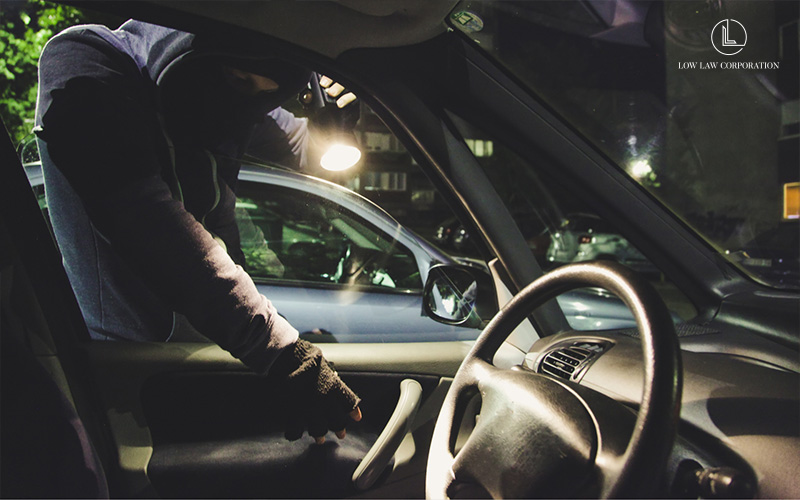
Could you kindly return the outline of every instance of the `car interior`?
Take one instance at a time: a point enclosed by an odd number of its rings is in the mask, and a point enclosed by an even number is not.
[[[477,340],[414,342],[320,342],[319,347],[344,380],[361,398],[363,419],[348,426],[346,439],[285,441],[272,379],[257,375],[219,346],[205,341],[159,343],[91,340],[50,230],[10,135],[2,137],[0,184],[1,387],[1,497],[273,498],[566,498],[800,498],[800,294],[796,282],[779,285],[751,272],[666,201],[620,167],[612,151],[592,139],[592,130],[563,109],[543,91],[498,54],[515,45],[487,38],[493,23],[508,15],[533,23],[536,37],[562,30],[582,41],[590,29],[579,22],[555,26],[551,3],[529,11],[509,2],[404,1],[240,2],[149,0],[138,2],[77,2],[79,7],[187,31],[230,37],[232,45],[285,57],[344,83],[372,110],[399,141],[475,243],[472,265],[449,263],[429,270],[422,294],[423,307],[407,314],[481,330]],[[659,270],[642,274],[608,258],[550,266],[543,251],[533,251],[511,208],[530,186],[547,186],[561,213],[588,206]],[[708,2],[577,2],[575,9],[598,17],[617,6],[607,31],[590,34],[591,44],[603,46],[636,31],[638,46],[666,55],[672,41],[648,42],[651,32],[666,33],[676,12],[663,4],[707,6]],[[577,289],[602,289],[628,306],[636,328],[574,330],[555,297]],[[305,225],[299,208],[275,244],[287,247],[330,236],[330,251],[323,255],[292,254],[293,278],[328,276],[343,257],[339,232]],[[265,232],[282,207],[265,203],[249,210]],[[416,287],[421,278],[406,254],[393,272]],[[375,284],[375,275],[355,268],[341,281],[356,285]],[[729,16],[745,17],[756,6],[718,0]],[[474,139],[493,141],[493,157],[476,154]],[[797,30],[797,4],[785,20]],[[309,213],[326,212],[322,202],[305,207]],[[397,251],[381,241],[380,258]],[[796,49],[781,63],[798,65]],[[616,26],[623,15],[640,20]],[[590,64],[575,54],[574,64]],[[518,58],[537,56],[534,48]],[[559,67],[542,63],[543,72]]]

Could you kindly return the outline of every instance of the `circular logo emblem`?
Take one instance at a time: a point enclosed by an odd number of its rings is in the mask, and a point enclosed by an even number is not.
[[[730,56],[738,53],[745,47],[747,40],[747,34],[743,25],[739,22],[733,19],[724,19],[716,24],[711,33],[711,39],[713,47],[721,54]]]

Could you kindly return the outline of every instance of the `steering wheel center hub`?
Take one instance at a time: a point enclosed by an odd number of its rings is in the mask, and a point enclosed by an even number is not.
[[[452,464],[456,484],[480,478],[482,486],[494,497],[535,497],[569,496],[583,484],[591,469],[597,447],[596,431],[592,418],[578,395],[558,381],[520,370],[497,371],[482,380],[479,388],[482,396],[481,415],[474,430]]]

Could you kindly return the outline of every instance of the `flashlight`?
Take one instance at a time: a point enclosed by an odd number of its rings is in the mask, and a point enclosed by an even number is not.
[[[299,100],[306,108],[311,110],[311,117],[318,129],[323,131],[325,151],[321,157],[320,164],[323,169],[331,171],[342,171],[351,168],[360,161],[362,154],[359,148],[353,129],[359,117],[359,111],[357,104],[353,104],[356,98],[354,94],[346,92],[343,86],[334,82],[330,78],[313,73],[307,89],[300,94]]]

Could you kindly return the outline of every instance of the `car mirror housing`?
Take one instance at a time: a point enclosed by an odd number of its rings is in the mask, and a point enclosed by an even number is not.
[[[490,274],[484,270],[472,266],[449,264],[440,264],[432,267],[429,271],[423,295],[423,310],[427,316],[441,323],[472,328],[483,328],[486,324],[498,311],[495,289]]]

